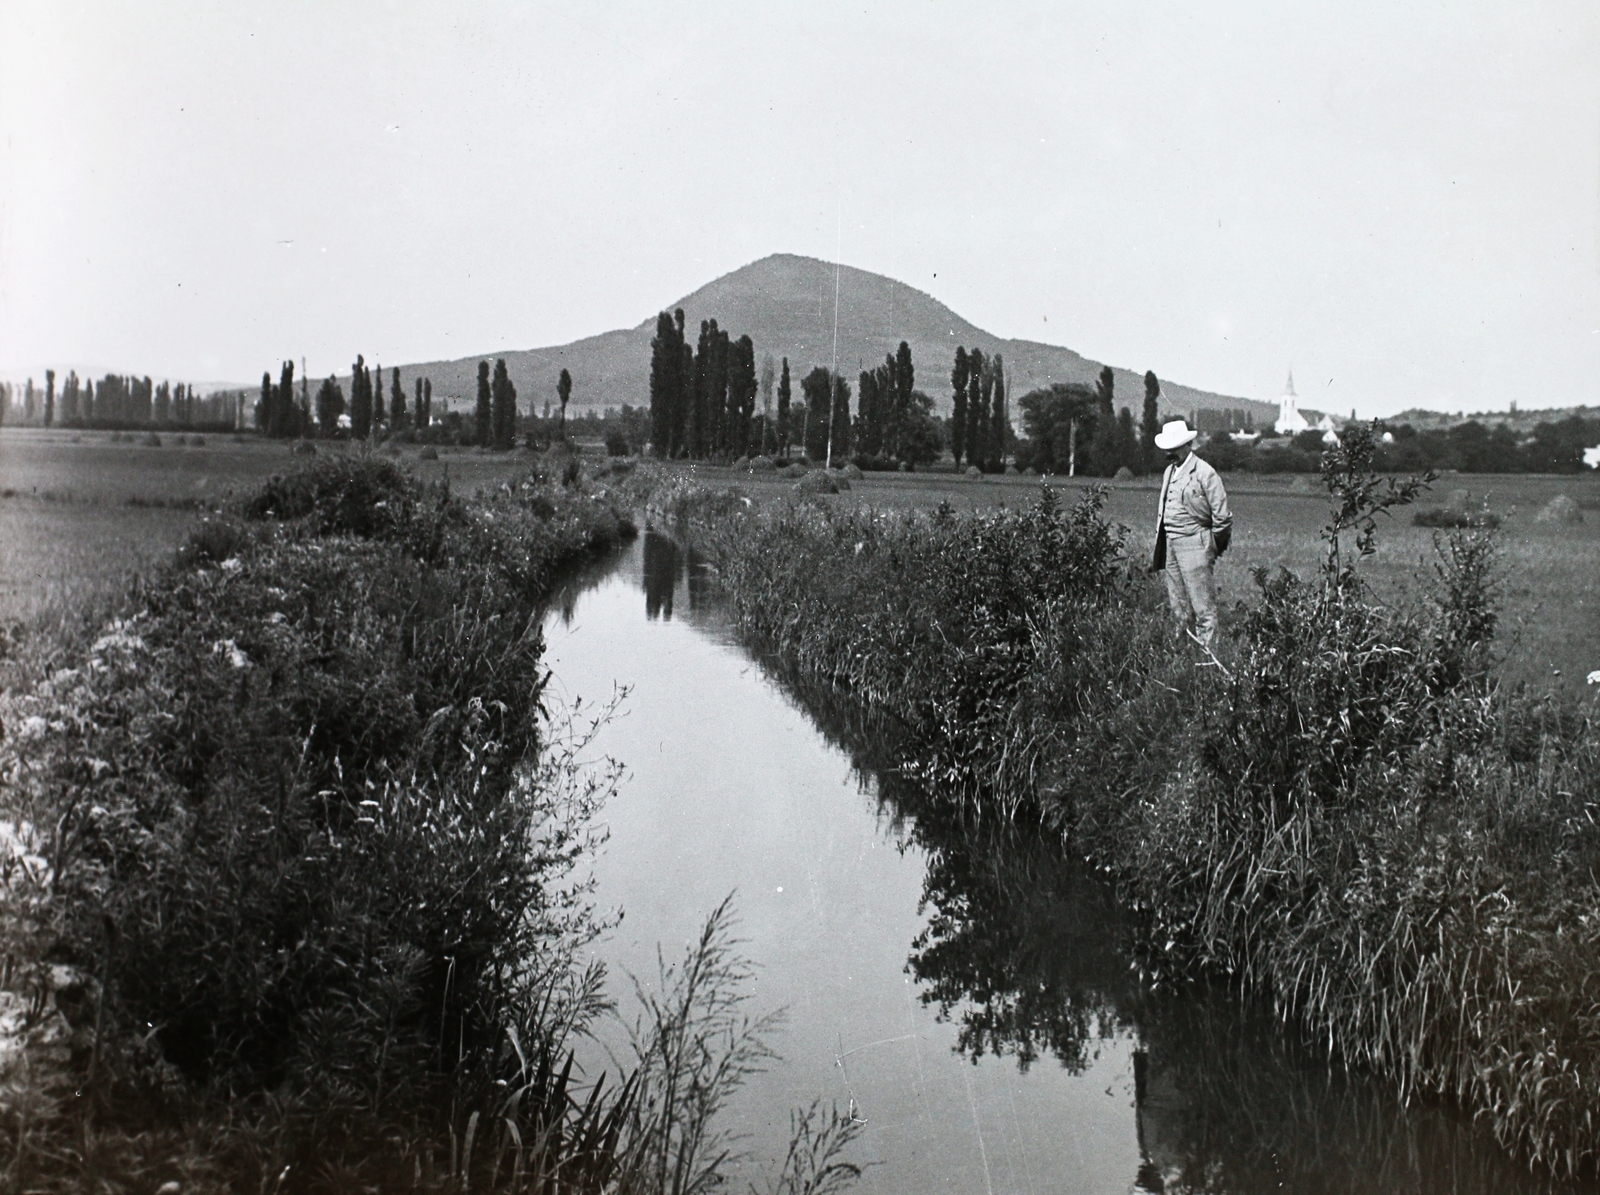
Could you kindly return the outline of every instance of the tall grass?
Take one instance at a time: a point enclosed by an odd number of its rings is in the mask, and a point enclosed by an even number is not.
[[[919,780],[950,806],[1041,818],[1112,879],[1140,925],[1142,974],[1157,988],[1219,977],[1259,996],[1338,1057],[1388,1078],[1400,1094],[1439,1092],[1484,1115],[1506,1147],[1559,1173],[1579,1172],[1600,1159],[1600,952],[1594,866],[1600,863],[1600,737],[1589,720],[1549,699],[1501,691],[1492,680],[1496,550],[1491,529],[1465,530],[1441,540],[1427,598],[1395,606],[1373,598],[1362,571],[1383,516],[1412,500],[1426,482],[1390,483],[1371,472],[1372,439],[1356,433],[1323,459],[1333,503],[1319,575],[1262,574],[1217,657],[1173,645],[1156,587],[1127,566],[1092,494],[1064,513],[1048,493],[1036,510],[977,516],[883,516],[798,501],[761,512],[725,494],[665,493],[653,514],[711,556],[745,636],[797,674],[897,723],[901,775]]]

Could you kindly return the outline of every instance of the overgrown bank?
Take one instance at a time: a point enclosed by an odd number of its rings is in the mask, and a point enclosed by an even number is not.
[[[1059,827],[1078,851],[1111,874],[1140,921],[1146,977],[1160,985],[1225,974],[1346,1059],[1389,1077],[1402,1092],[1440,1092],[1483,1114],[1506,1146],[1561,1173],[1592,1169],[1600,1146],[1599,910],[1592,867],[1600,860],[1600,740],[1590,720],[1547,699],[1499,690],[1486,667],[1493,634],[1493,540],[1481,531],[1444,539],[1429,599],[1404,608],[1380,605],[1362,585],[1359,557],[1376,511],[1399,498],[1366,472],[1372,445],[1357,435],[1324,463],[1336,501],[1327,566],[1314,578],[1265,577],[1216,660],[1171,646],[1155,586],[1124,559],[1121,536],[1101,523],[1093,496],[1063,512],[1048,495],[1036,510],[977,516],[870,515],[805,501],[764,511],[686,488],[659,495],[653,517],[691,536],[719,570],[737,620],[754,645],[897,722],[906,772],[954,800]]]
[[[589,820],[615,776],[578,764],[587,733],[543,707],[541,604],[568,565],[631,534],[631,499],[588,481],[570,458],[470,498],[415,481],[383,459],[338,453],[270,483],[227,515],[201,524],[173,567],[139,592],[136,612],[56,660],[35,688],[3,697],[1,829],[5,1118],[0,1187],[33,1190],[340,1190],[685,1190],[713,1179],[725,1156],[712,1117],[764,1049],[737,990],[747,975],[720,909],[683,965],[664,972],[636,1030],[626,1076],[601,1083],[572,1071],[571,1042],[607,1005],[599,971],[581,964],[581,949],[599,930],[578,865],[596,839]],[[825,1115],[808,1117],[805,1162],[836,1183],[854,1170],[834,1157],[848,1130]]]

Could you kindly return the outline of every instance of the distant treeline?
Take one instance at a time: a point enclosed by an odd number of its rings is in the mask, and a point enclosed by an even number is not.
[[[0,383],[0,423],[10,422],[35,426],[114,430],[130,430],[154,427],[178,427],[209,431],[231,430],[239,426],[241,410],[239,396],[226,392],[200,396],[191,384],[163,382],[155,385],[150,377],[107,375],[97,384],[70,371],[57,395],[55,370],[45,370],[45,387],[40,391],[30,377],[19,395],[12,383]]]
[[[1584,471],[1583,450],[1600,444],[1600,419],[1587,419],[1574,415],[1558,421],[1538,423],[1531,434],[1520,434],[1505,425],[1489,427],[1473,419],[1446,429],[1417,430],[1409,424],[1385,425],[1388,437],[1378,444],[1375,466],[1384,472],[1411,473],[1428,469],[1469,473],[1533,473],[1570,474]],[[1202,455],[1218,469],[1261,473],[1318,472],[1325,445],[1322,431],[1305,431],[1291,438],[1265,438],[1253,444],[1235,442],[1225,435],[1213,435],[1201,449]]]
[[[1027,393],[1020,401],[1024,438],[1015,448],[1015,466],[1021,469],[1033,468],[1042,473],[1112,477],[1124,468],[1137,475],[1155,471],[1161,462],[1152,440],[1160,426],[1160,383],[1154,372],[1145,373],[1142,412],[1137,429],[1131,409],[1125,406],[1116,410],[1113,370],[1103,367],[1093,388],[1075,383],[1060,383]]]

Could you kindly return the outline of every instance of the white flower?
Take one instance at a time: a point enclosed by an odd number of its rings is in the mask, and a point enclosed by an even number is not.
[[[220,563],[219,567],[224,571],[230,573],[235,573],[242,569],[242,562],[236,557],[230,557]]]
[[[227,639],[214,642],[212,646],[213,655],[226,655],[231,666],[238,670],[251,666],[251,662],[248,657],[237,645],[234,639]]]
[[[1589,673],[1586,679],[1586,683],[1592,685],[1600,684],[1600,668]]]

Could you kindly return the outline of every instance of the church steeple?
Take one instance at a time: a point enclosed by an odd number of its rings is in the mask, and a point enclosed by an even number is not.
[[[1289,396],[1296,396],[1293,380],[1292,366],[1288,373],[1286,385],[1285,394]]]

